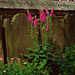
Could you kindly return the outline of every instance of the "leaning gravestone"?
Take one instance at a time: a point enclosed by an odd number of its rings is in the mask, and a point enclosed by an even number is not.
[[[31,42],[30,44],[31,40],[31,34],[30,36],[31,28],[31,24],[28,20],[28,19],[27,15],[20,13],[18,14],[17,14],[12,18],[11,23],[9,23],[9,19],[5,19],[4,21],[5,31],[6,35],[5,33],[6,37],[6,43],[7,47],[6,45],[7,51],[7,55],[9,58],[17,56],[17,57],[21,56],[18,54],[22,53],[25,54],[29,54],[28,50],[26,49],[31,47]],[[36,37],[35,40],[36,42]],[[34,33],[35,35],[35,32]]]

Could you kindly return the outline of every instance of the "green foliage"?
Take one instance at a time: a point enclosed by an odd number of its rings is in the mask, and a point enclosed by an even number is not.
[[[71,45],[71,47],[65,47],[65,51],[64,56],[62,53],[60,57],[63,57],[58,59],[60,60],[58,60],[60,65],[61,65],[60,67],[60,71],[63,72],[64,75],[74,75],[75,73],[75,45]]]

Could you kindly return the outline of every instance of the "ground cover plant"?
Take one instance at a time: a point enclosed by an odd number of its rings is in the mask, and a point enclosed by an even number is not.
[[[8,58],[7,61],[8,59],[8,63],[4,65],[3,62],[3,58],[0,58],[0,75],[74,75],[75,73],[75,45],[71,45],[71,47],[65,47],[64,52],[61,51],[63,50],[58,48],[52,43],[54,43],[51,36],[52,36],[52,24],[51,17],[52,17],[54,12],[54,8],[53,7],[51,13],[49,13],[45,5],[45,13],[43,10],[39,10],[40,19],[37,19],[37,16],[34,17],[34,21],[33,20],[33,19],[28,9],[27,11],[28,19],[31,23],[31,37],[32,41],[31,42],[32,46],[29,48],[28,49],[30,53],[29,55],[24,54],[23,56],[22,53],[20,53],[21,57],[22,58],[11,58],[10,62]],[[38,38],[37,42],[34,41],[35,37],[34,39],[34,35],[33,31],[34,33],[33,29],[35,28],[36,38]],[[42,32],[42,27],[44,31],[43,34],[44,32],[44,41],[42,42],[41,34]],[[57,51],[53,51],[54,47],[56,50]],[[34,23],[34,27],[33,24],[33,22]]]

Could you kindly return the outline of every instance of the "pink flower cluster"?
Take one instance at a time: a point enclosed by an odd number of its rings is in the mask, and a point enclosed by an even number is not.
[[[53,6],[50,16],[53,16],[54,8]]]
[[[46,31],[48,32],[49,30],[49,21],[47,27]]]
[[[32,22],[33,24],[33,20],[31,15],[27,9],[28,20]]]
[[[11,58],[11,64],[13,64],[13,58]]]
[[[36,15],[35,17],[34,26],[37,27],[37,22],[38,24],[37,20]]]
[[[22,55],[22,53],[19,54]]]
[[[26,62],[23,63],[26,64]]]
[[[4,74],[6,71],[7,70],[3,70]]]
[[[44,73],[48,71],[46,70],[45,70],[45,72],[41,72],[44,74],[46,74]]]
[[[3,61],[3,58],[0,58],[1,61]]]
[[[47,22],[46,16],[43,10],[40,11],[40,9],[39,9],[39,13],[41,21],[43,22]],[[33,20],[31,15],[27,9],[28,20],[32,22],[33,24]],[[34,26],[37,27],[37,22],[38,24],[37,20],[36,15],[35,17]],[[54,7],[53,6],[50,16],[53,16],[54,11]],[[48,16],[49,14],[49,13],[45,5],[45,11]],[[47,27],[46,31],[48,32],[49,30],[49,21]]]
[[[45,10],[47,15],[49,15],[48,11],[45,5]]]
[[[46,22],[46,16],[43,10],[40,11],[39,9],[40,18],[42,22]]]
[[[20,62],[20,58],[17,58],[18,62],[19,64]]]

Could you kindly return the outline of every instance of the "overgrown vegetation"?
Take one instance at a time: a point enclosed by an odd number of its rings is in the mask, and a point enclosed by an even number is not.
[[[11,61],[9,61],[8,59],[7,60],[8,60],[8,63],[4,65],[3,63],[3,59],[2,58],[0,58],[0,75],[43,75],[44,74],[44,75],[74,75],[75,74],[75,60],[74,59],[75,59],[75,45],[71,45],[71,47],[65,47],[64,52],[62,52],[62,49],[57,48],[53,43],[54,43],[51,36],[52,35],[52,22],[51,22],[51,17],[53,16],[54,8],[52,9],[51,13],[49,14],[49,12],[47,11],[47,8],[45,7],[45,11],[46,11],[47,16],[45,14],[43,10],[41,10],[39,13],[40,14],[40,19],[39,20],[37,20],[36,16],[35,16],[35,21],[33,22],[33,20],[31,15],[27,9],[27,13],[28,13],[28,20],[31,21],[31,38],[32,38],[32,41],[31,44],[32,44],[31,48],[28,48],[29,51],[30,53],[30,55],[27,55],[25,54],[25,55],[22,55],[22,53],[19,54],[22,56],[22,58],[26,59],[26,60],[23,60],[19,58],[11,58]],[[35,28],[35,32],[36,32],[36,38],[38,38],[38,41],[35,43],[34,39],[36,39],[34,38],[34,34],[33,34],[33,27]],[[44,35],[43,37],[44,37],[44,41],[42,43],[41,32],[42,32],[42,26],[44,30],[44,32],[43,32]],[[38,25],[38,21],[41,23]],[[32,23],[34,23],[34,26],[32,25]],[[56,51],[54,51],[54,48],[56,49]],[[35,46],[35,44],[38,44]],[[13,60],[16,59],[16,60]],[[38,32],[38,31],[40,31]],[[38,37],[38,36],[40,36]]]

